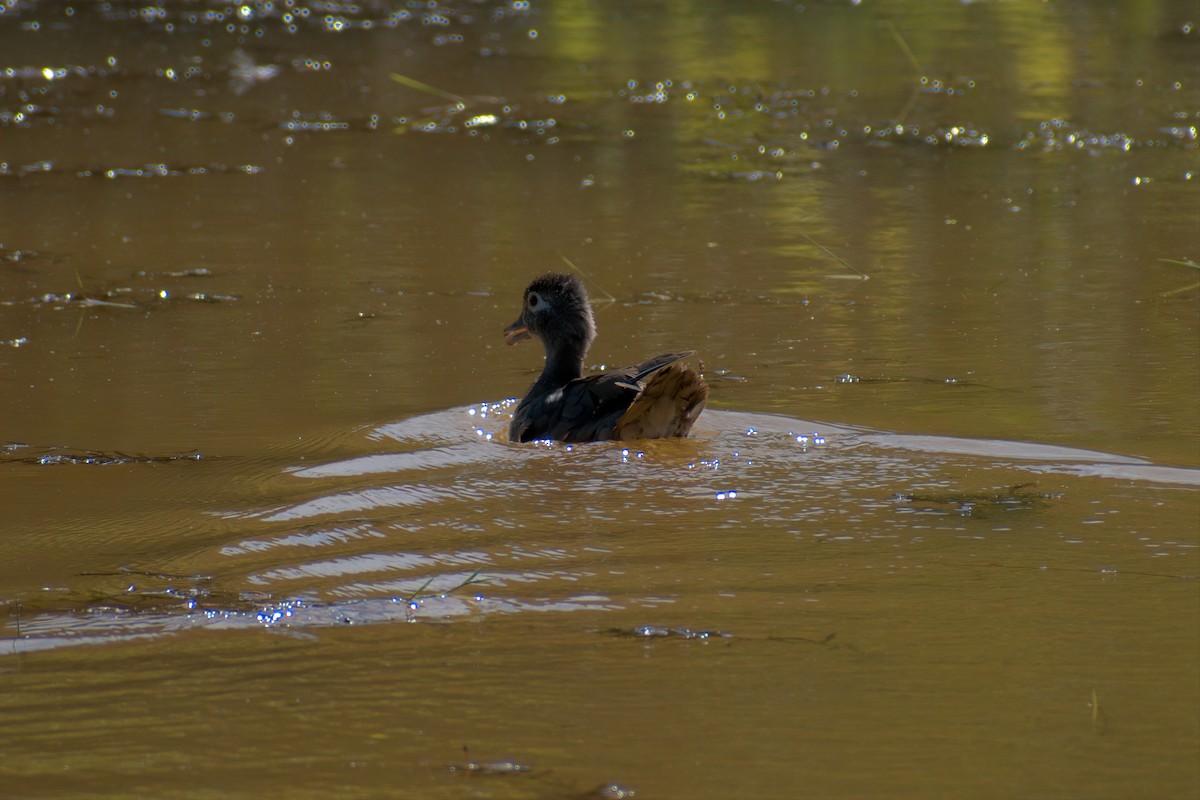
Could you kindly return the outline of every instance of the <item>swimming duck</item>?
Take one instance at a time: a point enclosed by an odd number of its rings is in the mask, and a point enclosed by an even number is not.
[[[536,335],[546,349],[544,370],[517,406],[509,433],[510,441],[521,442],[546,439],[568,442],[678,437],[686,436],[705,405],[709,389],[699,373],[677,362],[695,353],[690,351],[661,354],[636,365],[583,377],[584,358],[596,334],[592,310],[583,283],[571,274],[549,273],[536,278],[524,291],[521,316],[503,331],[509,346]]]

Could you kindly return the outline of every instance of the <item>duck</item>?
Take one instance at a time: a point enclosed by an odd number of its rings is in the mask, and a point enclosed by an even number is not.
[[[550,272],[534,279],[524,291],[520,316],[503,331],[508,346],[536,337],[542,343],[545,353],[544,369],[515,409],[508,436],[511,442],[550,440],[571,443],[611,440],[622,441],[658,438],[686,437],[706,404],[709,389],[701,374],[679,362],[696,353],[692,350],[660,354],[635,365],[584,376],[584,359],[597,334],[593,312],[584,283],[572,274]]]

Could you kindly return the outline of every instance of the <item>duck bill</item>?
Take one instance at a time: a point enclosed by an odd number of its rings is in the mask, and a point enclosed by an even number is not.
[[[530,338],[530,334],[523,320],[519,319],[504,329],[503,333],[505,337],[507,345],[512,345]]]

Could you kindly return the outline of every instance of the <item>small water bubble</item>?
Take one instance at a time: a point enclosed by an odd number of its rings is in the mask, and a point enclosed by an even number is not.
[[[476,409],[472,408],[469,408],[471,409],[468,409],[468,414],[473,416],[477,413]]]
[[[737,493],[736,490],[731,490],[728,492],[728,496],[731,500],[732,499],[737,497]]]
[[[746,430],[745,435],[748,436],[756,436],[758,432],[755,428],[751,427]]]
[[[716,499],[720,501],[721,500],[725,500],[727,495],[726,492],[717,492],[716,495]]]

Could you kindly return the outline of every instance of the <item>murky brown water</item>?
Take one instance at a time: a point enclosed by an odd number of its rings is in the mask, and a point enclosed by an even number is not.
[[[1200,790],[1200,340],[1197,14],[1190,2],[809,4],[473,3],[0,3],[0,745],[4,797],[821,798],[1196,797]],[[501,442],[508,406],[537,373],[538,349],[501,346],[526,281],[567,259],[599,286],[597,368],[684,347],[700,351],[713,397],[691,440],[620,446],[514,446]]]

